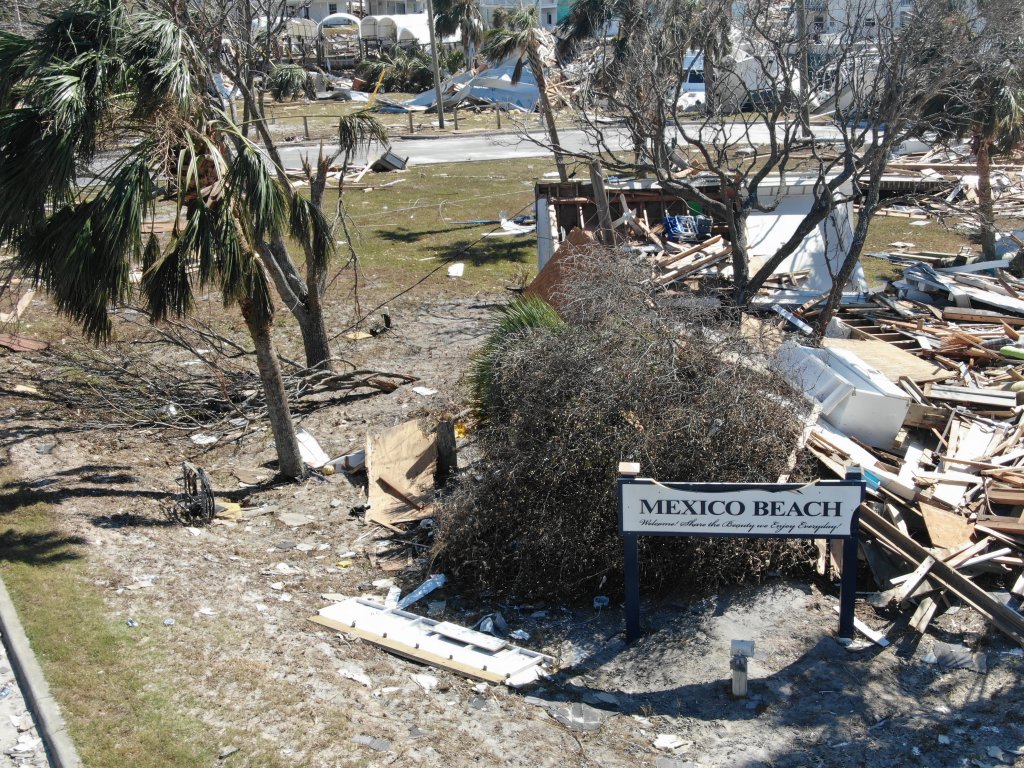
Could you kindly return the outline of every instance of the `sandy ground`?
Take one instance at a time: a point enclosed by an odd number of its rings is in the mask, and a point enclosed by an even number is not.
[[[270,750],[299,765],[598,766],[996,766],[1021,762],[1024,658],[965,608],[949,610],[923,639],[906,628],[906,617],[857,604],[860,617],[895,641],[886,650],[860,641],[848,650],[835,641],[837,597],[829,584],[778,581],[716,595],[646,603],[647,635],[632,646],[624,645],[621,605],[604,608],[476,600],[471,585],[451,584],[417,607],[467,626],[493,610],[531,637],[522,644],[558,657],[563,670],[533,689],[513,691],[426,668],[307,621],[335,595],[384,597],[388,577],[407,590],[422,577],[418,567],[396,577],[372,567],[367,556],[388,533],[366,525],[352,510],[365,501],[364,480],[337,475],[288,485],[241,487],[234,470],[259,471],[274,455],[266,432],[241,444],[199,449],[184,436],[148,431],[71,432],[57,415],[21,396],[0,399],[0,435],[18,481],[32,498],[57,505],[64,533],[82,535],[112,622],[134,621],[141,638],[172,649],[165,669],[186,705],[219,732],[236,727],[247,734],[224,765],[259,765],[261,750]],[[483,331],[489,304],[478,299],[428,303],[398,315],[394,331],[347,351],[382,369],[417,375],[438,394],[423,398],[409,388],[323,407],[300,420],[332,456],[363,444],[367,429],[395,424],[431,409],[460,410],[458,376]],[[243,520],[196,529],[168,523],[164,512],[184,457],[206,468],[218,493],[235,493],[247,511]],[[756,641],[748,699],[733,699],[729,686],[729,644],[734,638]],[[984,655],[985,671],[950,668],[948,645]],[[0,353],[2,376],[32,374],[32,358]],[[294,527],[281,522],[281,513],[306,514],[310,521]],[[429,675],[438,683],[427,691],[413,676]]]

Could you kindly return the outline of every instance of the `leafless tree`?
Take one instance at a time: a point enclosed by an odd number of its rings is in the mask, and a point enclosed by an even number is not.
[[[795,16],[804,5],[784,6],[769,0],[753,0],[739,7],[726,0],[654,0],[641,17],[631,19],[629,40],[605,41],[608,50],[587,71],[574,104],[579,121],[597,145],[601,162],[614,173],[655,177],[664,189],[695,201],[726,227],[731,241],[735,304],[746,305],[781,263],[840,206],[860,202],[850,242],[841,244],[845,256],[834,270],[834,284],[824,322],[836,305],[861,253],[871,218],[879,207],[879,185],[891,151],[921,128],[925,102],[938,91],[961,88],[967,63],[958,53],[974,22],[969,12],[945,0],[915,0],[909,7],[891,0],[854,0],[799,25]],[[762,262],[752,259],[747,238],[747,221],[754,212],[773,212],[778,206],[786,184],[797,179],[813,189],[811,205],[791,237]],[[685,148],[707,174],[678,178],[670,156],[676,147]],[[838,136],[826,142],[815,138],[818,123],[807,123],[810,113],[830,115]],[[626,152],[606,120],[594,117],[621,117],[632,139]],[[712,71],[714,80],[703,85],[714,94],[701,93],[702,75]],[[720,19],[733,18],[733,29],[724,36]],[[802,73],[805,52],[812,65],[807,76]]]

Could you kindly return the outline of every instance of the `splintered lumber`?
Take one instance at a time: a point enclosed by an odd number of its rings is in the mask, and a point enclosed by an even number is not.
[[[691,263],[679,266],[663,274],[657,278],[655,282],[660,285],[664,286],[695,273],[704,268],[719,262],[727,258],[732,252],[731,246],[727,245],[721,250]]]
[[[671,267],[684,259],[700,253],[713,246],[721,243],[723,239],[721,235],[717,235],[699,244],[693,246],[681,252],[669,254],[656,260],[658,266],[666,269]]]
[[[924,405],[920,403],[911,403],[903,423],[903,427],[944,430],[949,419],[951,412],[948,408]]]
[[[887,647],[891,644],[884,634],[873,629],[860,619],[854,616],[854,625],[856,629],[873,642],[883,648]],[[840,614],[840,608],[834,605],[834,611]]]
[[[929,579],[952,592],[990,621],[995,627],[1024,647],[1024,617],[992,597],[984,590],[943,562],[935,561],[930,567],[928,575]],[[901,557],[916,568],[930,556],[927,550],[886,521],[865,505],[860,506],[860,530],[873,536],[888,549]]]
[[[909,625],[919,633],[923,635],[936,612],[938,604],[931,596],[922,599],[919,604],[917,609],[910,620]]]
[[[927,575],[932,566],[937,562],[933,556],[929,555],[909,576],[903,583],[897,595],[897,602],[902,604],[912,597]]]
[[[396,654],[473,678],[513,686],[528,684],[553,671],[555,661],[549,656],[510,644],[474,630],[416,615],[397,608],[389,608],[364,598],[351,598],[322,609],[310,620],[323,626],[356,636]]]

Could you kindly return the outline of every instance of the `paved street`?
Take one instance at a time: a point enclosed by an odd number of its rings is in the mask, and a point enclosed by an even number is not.
[[[408,157],[409,165],[420,165],[548,156],[547,149],[524,137],[509,133],[496,133],[491,135],[475,134],[419,139],[397,139],[392,142],[392,150],[403,157]],[[729,127],[729,141],[738,143],[761,144],[767,143],[768,131],[763,125],[750,126],[748,135],[744,137],[744,126],[737,124]],[[319,146],[293,146],[281,145],[282,161],[288,169],[301,167],[301,156],[306,155],[315,156]],[[582,130],[569,130],[560,133],[562,144],[570,151],[590,151],[594,147]],[[617,149],[626,149],[629,145],[628,131],[617,127],[608,127],[607,134],[611,145]],[[840,134],[835,127],[829,125],[814,127],[816,137],[823,139],[837,138]],[[543,140],[544,133],[533,129],[529,134]],[[696,132],[700,127],[696,124],[684,125],[686,130]],[[364,156],[356,159],[357,164],[366,161]]]

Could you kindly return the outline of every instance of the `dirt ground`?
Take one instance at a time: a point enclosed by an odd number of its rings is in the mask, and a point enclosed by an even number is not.
[[[40,372],[39,358],[0,352],[0,438],[23,498],[55,504],[65,533],[85,538],[90,567],[106,597],[110,622],[132,622],[146,642],[167,646],[166,667],[182,704],[226,738],[218,747],[239,748],[218,764],[259,766],[270,752],[294,765],[599,766],[940,766],[1024,764],[1023,656],[966,608],[948,610],[923,639],[906,628],[906,618],[858,603],[859,616],[894,641],[886,650],[860,641],[848,650],[835,641],[837,595],[828,583],[779,581],[716,595],[644,603],[648,635],[626,647],[620,604],[596,612],[591,606],[528,605],[473,598],[471,584],[451,584],[414,607],[469,626],[492,610],[531,636],[521,644],[559,658],[562,670],[535,688],[516,691],[421,666],[307,621],[337,595],[384,597],[388,575],[370,565],[367,555],[388,532],[365,524],[352,510],[365,502],[365,480],[337,475],[296,484],[241,486],[233,471],[263,472],[274,455],[268,432],[241,443],[199,448],[185,436],[164,430],[73,431],[63,412],[12,392],[12,384]],[[345,350],[354,361],[372,361],[378,369],[413,374],[438,394],[421,397],[409,387],[322,407],[298,419],[332,456],[363,445],[366,432],[433,410],[461,411],[459,376],[484,330],[491,300],[440,298],[396,313],[394,331]],[[183,458],[207,469],[216,491],[243,501],[244,519],[195,529],[168,522],[164,509],[174,491]],[[749,698],[733,699],[728,684],[731,639],[755,640]],[[984,654],[986,672],[942,666],[952,655],[943,643]],[[422,563],[396,581],[406,590],[422,577]],[[310,522],[289,527],[279,517],[283,512],[307,515]],[[558,720],[575,711],[586,723],[569,727]],[[431,675],[438,685],[427,691],[412,676]]]

